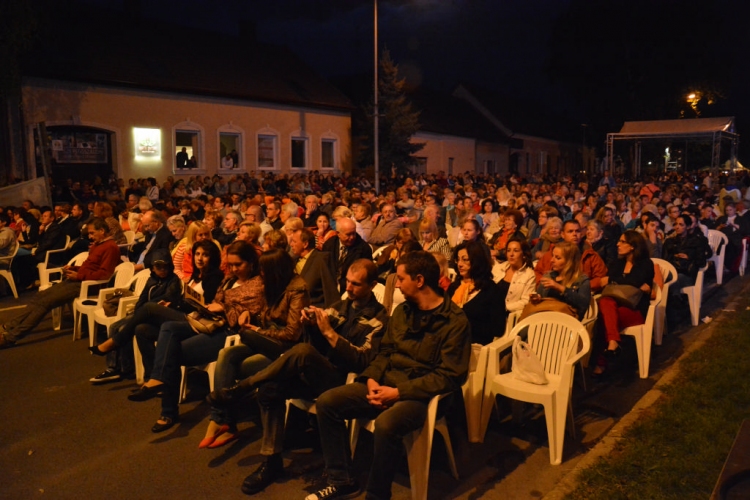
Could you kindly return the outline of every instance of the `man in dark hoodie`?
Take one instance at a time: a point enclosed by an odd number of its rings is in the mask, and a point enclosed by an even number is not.
[[[150,270],[150,275],[131,313],[127,316],[111,325],[108,331],[109,338],[123,327],[132,317],[132,312],[141,307],[148,302],[177,302],[182,295],[182,282],[174,272],[174,264],[167,249],[158,249],[153,252]],[[132,346],[132,339],[125,345],[110,351],[106,354],[107,370],[90,379],[93,384],[97,384],[135,378],[135,367],[134,352]],[[136,285],[137,278],[131,283],[131,292]]]

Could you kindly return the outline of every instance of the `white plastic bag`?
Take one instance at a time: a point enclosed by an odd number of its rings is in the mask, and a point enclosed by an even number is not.
[[[544,385],[548,383],[542,364],[534,352],[527,343],[522,341],[521,337],[515,337],[512,350],[512,376],[519,380],[539,385]]]

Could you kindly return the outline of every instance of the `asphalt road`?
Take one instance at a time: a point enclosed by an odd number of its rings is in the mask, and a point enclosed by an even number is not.
[[[202,451],[197,448],[207,425],[208,406],[203,400],[209,388],[204,372],[190,373],[188,401],[181,406],[181,423],[163,434],[154,434],[149,430],[159,415],[159,399],[136,403],[125,398],[136,385],[132,380],[97,386],[87,381],[106,367],[102,359],[88,354],[88,339],[72,342],[72,319],[66,315],[61,332],[52,331],[49,315],[36,331],[13,348],[0,353],[0,499],[55,498],[122,499],[202,498],[246,498],[239,489],[243,480],[260,461],[260,428],[252,408],[240,426],[241,439],[223,448]],[[539,498],[551,490],[581,458],[653,385],[663,369],[678,357],[696,330],[684,324],[678,333],[665,337],[663,346],[653,348],[650,379],[639,380],[634,346],[625,344],[621,371],[604,383],[589,385],[585,393],[578,373],[574,388],[577,437],[566,436],[563,465],[550,466],[543,412],[529,407],[524,426],[493,418],[484,444],[468,444],[461,407],[449,415],[452,440],[461,479],[457,482],[450,474],[441,438],[434,440],[429,489],[430,499],[449,498]],[[285,459],[287,478],[255,496],[262,498],[303,498],[320,487],[323,464],[316,432],[305,414],[295,410],[287,427]],[[747,279],[734,278],[721,287],[707,286],[709,300],[703,305],[702,316],[717,314],[727,299],[739,291]],[[18,300],[6,296],[0,299],[0,323],[18,312],[12,308],[33,301],[36,292],[24,292]],[[354,465],[364,482],[371,455],[371,439],[362,435]],[[403,458],[394,488],[394,500],[410,499],[407,461]]]

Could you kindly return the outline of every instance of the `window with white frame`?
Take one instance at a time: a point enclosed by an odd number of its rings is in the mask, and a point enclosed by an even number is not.
[[[165,152],[171,150],[175,172],[181,171],[183,172],[190,171],[202,173],[206,171],[206,158],[204,152],[204,130],[202,126],[188,119],[187,120],[176,124],[172,127],[172,147],[164,147]]]
[[[309,140],[305,137],[293,136],[291,139],[291,167],[294,169],[303,169],[307,168],[308,154],[308,146]]]
[[[175,152],[176,170],[191,170],[203,168],[203,166],[199,165],[201,137],[199,130],[187,130],[175,129]]]
[[[258,169],[277,169],[277,146],[278,140],[277,135],[267,134],[259,134],[257,144],[257,153]]]
[[[228,170],[241,168],[241,162],[240,151],[242,151],[241,144],[241,134],[234,132],[219,132],[219,165],[221,170]]]
[[[332,169],[336,168],[336,139],[323,138],[321,142],[321,169]]]

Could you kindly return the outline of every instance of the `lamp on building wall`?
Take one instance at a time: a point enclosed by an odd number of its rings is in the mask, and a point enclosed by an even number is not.
[[[160,129],[148,128],[133,128],[134,150],[134,154],[136,162],[151,162],[161,160],[161,133]]]

